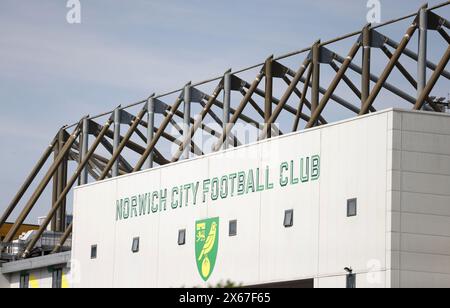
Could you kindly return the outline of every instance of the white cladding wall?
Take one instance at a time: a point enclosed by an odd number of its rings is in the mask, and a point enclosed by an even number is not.
[[[168,166],[81,187],[75,190],[74,209],[73,260],[79,267],[73,278],[75,287],[173,287],[214,285],[227,280],[248,285],[313,278],[316,287],[345,287],[345,267],[352,267],[357,276],[357,287],[378,287],[405,286],[402,282],[418,272],[406,272],[419,261],[416,255],[410,255],[409,233],[433,235],[450,232],[444,222],[447,218],[436,216],[426,216],[430,224],[439,219],[442,223],[439,230],[411,231],[417,218],[401,212],[400,202],[412,197],[400,190],[436,189],[434,215],[448,215],[448,178],[443,175],[434,177],[408,172],[400,167],[405,146],[417,146],[411,136],[408,144],[398,124],[399,117],[417,117],[410,121],[415,130],[423,131],[430,116],[390,110],[306,131]],[[317,154],[321,156],[320,180],[275,189],[212,202],[208,199],[207,203],[116,222],[116,200],[122,198],[224,175],[234,172],[271,166],[271,170],[278,170],[281,163]],[[215,270],[206,284],[198,274],[195,255],[195,221],[211,217],[220,217],[218,254]],[[446,138],[430,136],[421,140],[430,153],[450,151],[447,146],[440,144]],[[347,199],[358,198],[358,216],[347,219]],[[294,227],[283,228],[284,211],[294,208]],[[238,236],[228,237],[228,221],[238,220]],[[187,245],[178,246],[177,238],[179,229],[187,229]],[[432,195],[415,195],[416,212],[424,211],[423,199]],[[140,251],[136,255],[131,252],[132,238],[140,236]],[[447,182],[411,187],[419,179]],[[450,129],[450,119],[445,116],[438,116],[443,129]],[[90,260],[91,245],[98,245],[98,259]],[[434,244],[423,238],[421,249],[428,251]],[[436,172],[450,172],[450,164],[447,160],[444,169],[437,167]],[[447,237],[436,237],[442,246],[448,248]],[[414,166],[431,172],[425,162]],[[272,172],[271,181],[278,182],[279,173]],[[440,250],[435,252],[437,258],[448,252]]]
[[[397,287],[450,287],[450,120],[448,116],[429,114],[425,115],[416,113],[396,113],[393,128],[393,157],[394,161],[392,175],[392,223],[393,227],[392,240],[392,286]]]

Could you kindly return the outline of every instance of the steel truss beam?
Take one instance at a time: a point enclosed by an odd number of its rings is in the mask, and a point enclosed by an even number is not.
[[[53,252],[59,252],[72,233],[72,224],[65,230],[65,199],[77,180],[81,184],[87,184],[89,176],[96,181],[115,176],[140,171],[143,167],[152,168],[154,164],[163,165],[196,155],[204,155],[202,145],[196,145],[194,137],[199,130],[218,139],[212,150],[216,151],[243,144],[231,133],[238,120],[253,125],[259,130],[258,140],[274,137],[274,125],[282,112],[293,117],[292,132],[298,131],[301,120],[306,122],[306,128],[327,124],[323,111],[331,101],[358,115],[376,111],[374,104],[381,91],[385,89],[413,106],[414,110],[442,111],[442,106],[429,98],[441,76],[450,81],[450,72],[445,69],[450,59],[450,50],[448,46],[439,63],[435,64],[426,57],[432,47],[428,42],[428,31],[435,31],[445,44],[450,45],[450,37],[446,31],[450,26],[450,22],[433,11],[449,4],[448,2],[433,8],[421,7],[417,14],[395,20],[386,24],[393,24],[410,18],[414,20],[399,43],[378,31],[383,25],[366,25],[362,30],[327,42],[317,41],[309,48],[277,58],[270,56],[264,62],[239,72],[226,71],[222,76],[197,84],[188,83],[183,88],[161,96],[152,95],[143,101],[124,108],[120,107],[101,116],[109,116],[107,123],[102,126],[93,121],[96,117],[85,117],[76,125],[62,128],[46,149],[0,218],[0,228],[5,223],[46,164],[54,152],[53,161],[25,204],[3,242],[10,243],[48,185],[53,178],[53,195],[51,209],[41,227],[24,252],[22,257],[27,257],[33,250],[36,243],[50,222],[53,230],[65,232]],[[386,81],[396,68],[415,90],[413,95]],[[371,73],[372,59],[375,55],[374,49],[378,49],[388,62],[381,75],[377,76]],[[351,38],[353,43],[347,57],[340,56],[329,45]],[[297,72],[279,62],[285,58],[307,53]],[[330,66],[335,74],[330,86],[323,87],[321,81],[322,68]],[[164,146],[176,145],[176,150],[172,157],[165,158],[157,148],[162,138],[167,142]],[[251,84],[238,76],[241,72],[258,69],[255,80]],[[275,79],[281,79],[287,86],[280,98],[274,96]],[[209,82],[219,82],[212,94],[208,95],[196,88]],[[342,81],[351,91],[350,98],[337,96],[335,92]],[[419,46],[416,52],[406,48],[417,30],[419,38]],[[403,54],[417,65],[417,72],[412,72],[400,60]],[[127,159],[125,148],[140,156],[134,168]],[[208,115],[222,128],[219,132],[203,122]],[[236,110],[232,106],[232,91],[240,93],[242,97]],[[179,95],[171,107],[159,99],[173,94]],[[73,161],[77,163],[76,172],[68,178],[68,164]],[[109,160],[96,151],[100,144],[112,156]],[[136,116],[127,111],[130,106],[144,105]],[[191,106],[197,102],[202,108],[198,115],[191,115]],[[183,138],[177,138],[166,131],[169,125],[173,126]],[[294,93],[297,104],[294,108],[288,103]],[[354,63],[360,48],[362,52],[361,63]],[[158,128],[155,124],[155,115],[163,118]],[[121,126],[129,126],[123,136],[120,131]],[[89,149],[89,136],[96,137]],[[357,75],[358,80],[348,74],[349,70]],[[183,125],[178,125],[175,119],[183,119]],[[134,135],[140,139],[135,142],[131,140]],[[253,118],[264,119],[261,124]],[[67,130],[73,128],[72,134],[67,134]],[[223,92],[223,102],[218,98]],[[264,79],[264,87],[258,88]],[[179,109],[184,102],[184,110]],[[250,104],[251,110],[245,109]]]

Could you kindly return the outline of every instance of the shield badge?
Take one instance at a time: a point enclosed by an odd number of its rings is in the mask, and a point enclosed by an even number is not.
[[[215,266],[218,249],[219,237],[219,218],[212,218],[210,219],[202,220],[196,222],[195,230],[196,230],[195,250],[197,267],[200,275],[205,282],[209,279],[213,271]]]

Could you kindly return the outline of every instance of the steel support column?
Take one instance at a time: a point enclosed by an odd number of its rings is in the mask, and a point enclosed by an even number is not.
[[[119,106],[118,108],[114,110],[114,129],[113,148],[113,152],[116,153],[118,148],[119,148],[120,140],[121,134],[120,136],[121,116],[121,110]],[[117,177],[119,173],[119,161],[115,160],[112,167],[112,177]]]
[[[265,125],[268,125],[267,135],[266,138],[271,138],[272,129],[272,125],[269,122],[270,119],[272,114],[272,108],[273,86],[273,72],[272,67],[274,55],[270,56],[265,62],[265,98],[264,119]]]
[[[231,95],[232,84],[231,77],[231,71],[229,71],[225,73],[224,78],[224,91],[223,98],[224,96],[223,107],[223,118],[222,125],[223,127],[222,134],[226,134],[227,125],[229,124],[230,120]],[[224,141],[223,148],[224,150],[228,149],[229,145],[229,140],[228,138]]]
[[[190,124],[191,116],[191,82],[190,82],[185,86],[184,91],[184,99],[183,97],[184,105],[184,114],[183,133],[183,137],[186,141],[189,137]],[[191,142],[189,142],[185,144],[184,153],[183,155],[185,159],[189,159],[190,157],[190,152]]]
[[[148,100],[147,105],[148,113],[147,134],[147,146],[150,144],[153,139],[154,135],[155,121],[155,98],[153,94]],[[146,168],[148,169],[153,168],[154,160],[154,152],[152,151],[149,156],[146,163]]]
[[[362,80],[361,103],[362,107],[369,96],[370,92],[370,75],[371,67],[370,69],[371,63],[371,32],[370,25],[367,25],[362,32],[362,43],[363,47],[362,64]]]
[[[315,112],[319,104],[319,100],[320,74],[320,40],[313,45],[312,50],[312,64],[313,68],[312,75],[312,85],[311,102],[312,114]]]
[[[67,181],[67,173],[68,157],[69,156],[65,155],[58,169],[53,178],[53,204],[54,204],[62,192]],[[52,221],[51,230],[55,232],[62,232],[64,228],[66,199],[64,200],[61,208],[60,208]],[[66,133],[65,129],[61,129],[58,134],[58,146],[55,150],[55,160],[63,148],[66,141]]]
[[[422,93],[425,88],[427,79],[427,68],[426,64],[427,60],[427,41],[428,19],[428,5],[425,5],[420,9],[419,14],[419,22],[418,26],[419,30],[418,58],[418,66],[417,89],[417,98],[421,96]]]
[[[85,157],[88,151],[89,139],[89,124],[90,120],[86,118],[87,119],[83,119],[82,130],[82,141],[80,151],[80,163]],[[84,185],[88,183],[88,172],[87,168],[84,168],[81,174],[80,179],[80,185]]]

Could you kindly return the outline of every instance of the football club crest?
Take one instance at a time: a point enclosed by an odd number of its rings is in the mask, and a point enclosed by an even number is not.
[[[196,229],[195,249],[196,259],[198,270],[202,279],[206,282],[209,278],[213,271],[215,266],[218,249],[219,237],[219,218],[212,218],[196,222],[195,231]]]

